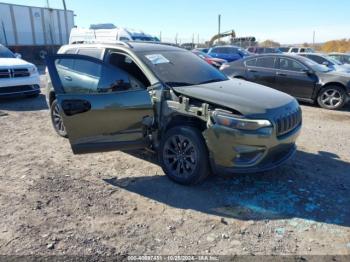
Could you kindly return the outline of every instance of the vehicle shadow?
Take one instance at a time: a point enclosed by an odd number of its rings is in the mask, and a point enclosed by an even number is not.
[[[46,102],[45,97],[42,93],[38,97],[32,98],[23,97],[15,98],[1,98],[0,101],[0,110],[17,111],[35,111],[48,109],[48,107]]]
[[[298,151],[295,158],[285,165],[273,171],[257,174],[235,175],[229,178],[213,176],[199,186],[182,186],[172,182],[164,175],[145,176],[125,178],[115,178],[103,179],[106,183],[138,194],[175,208],[190,209],[209,214],[243,220],[256,220],[300,218],[313,221],[350,227],[350,172],[350,164],[339,159],[337,155],[327,152],[320,152],[316,154]]]

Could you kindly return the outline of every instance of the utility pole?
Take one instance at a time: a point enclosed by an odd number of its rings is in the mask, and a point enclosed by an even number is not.
[[[194,46],[194,32],[192,35],[192,46]]]
[[[313,48],[315,48],[315,31],[313,31]]]
[[[160,43],[162,40],[162,31],[160,31],[159,37]]]
[[[65,0],[62,0],[63,6],[65,11],[67,11]]]
[[[178,33],[176,33],[175,38],[175,42],[177,46],[178,43]]]
[[[218,41],[220,44],[220,40],[221,36],[220,38],[221,30],[221,16],[219,13],[218,18],[218,34],[219,36]]]
[[[200,42],[199,38],[199,34],[198,32],[197,39],[197,44],[199,47],[199,40]]]

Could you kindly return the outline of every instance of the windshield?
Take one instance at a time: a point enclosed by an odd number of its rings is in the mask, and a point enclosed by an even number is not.
[[[302,61],[308,66],[312,68],[312,70],[313,70],[317,72],[328,72],[332,70],[328,67],[324,65],[319,64],[310,59],[304,58],[301,57]]]
[[[132,39],[135,41],[158,41],[155,37],[145,36],[132,36]]]
[[[15,56],[9,49],[5,47],[0,45],[0,58],[15,58]]]
[[[339,65],[341,65],[344,64],[339,61],[335,59],[330,56],[325,56],[327,59],[328,60],[334,64]]]
[[[180,51],[163,51],[143,52],[139,52],[139,56],[149,67],[158,78],[166,84],[171,87],[195,85],[228,80],[226,76],[218,70],[191,52],[179,50]]]

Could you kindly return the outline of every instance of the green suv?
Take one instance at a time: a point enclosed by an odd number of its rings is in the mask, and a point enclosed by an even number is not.
[[[295,142],[300,131],[302,122],[301,111],[297,101],[291,96],[264,86],[237,79],[230,79],[222,73],[191,52],[176,47],[160,44],[136,42],[111,44],[91,44],[62,46],[57,55],[46,58],[49,74],[47,88],[47,101],[50,107],[53,126],[59,135],[68,137],[74,154],[101,152],[116,150],[148,149],[158,154],[160,164],[170,179],[182,184],[192,184],[200,182],[211,173],[248,173],[264,171],[274,168],[289,159],[296,150]]]

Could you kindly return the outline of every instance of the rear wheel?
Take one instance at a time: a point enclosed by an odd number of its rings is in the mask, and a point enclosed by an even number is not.
[[[340,87],[336,86],[327,86],[320,91],[318,96],[317,101],[320,107],[328,109],[333,109],[331,110],[340,109],[345,104],[346,100],[346,94],[344,90]]]
[[[180,126],[178,127],[174,127],[167,131],[161,143],[159,154],[160,162],[164,171],[169,178],[178,183],[186,185],[198,183],[202,181],[208,176],[210,171],[208,159],[208,154],[202,134],[196,128],[184,126]]]
[[[57,100],[54,100],[51,105],[50,111],[51,119],[53,126],[57,134],[63,137],[67,137],[67,133],[64,125],[63,120],[60,114],[60,109],[58,105]]]

